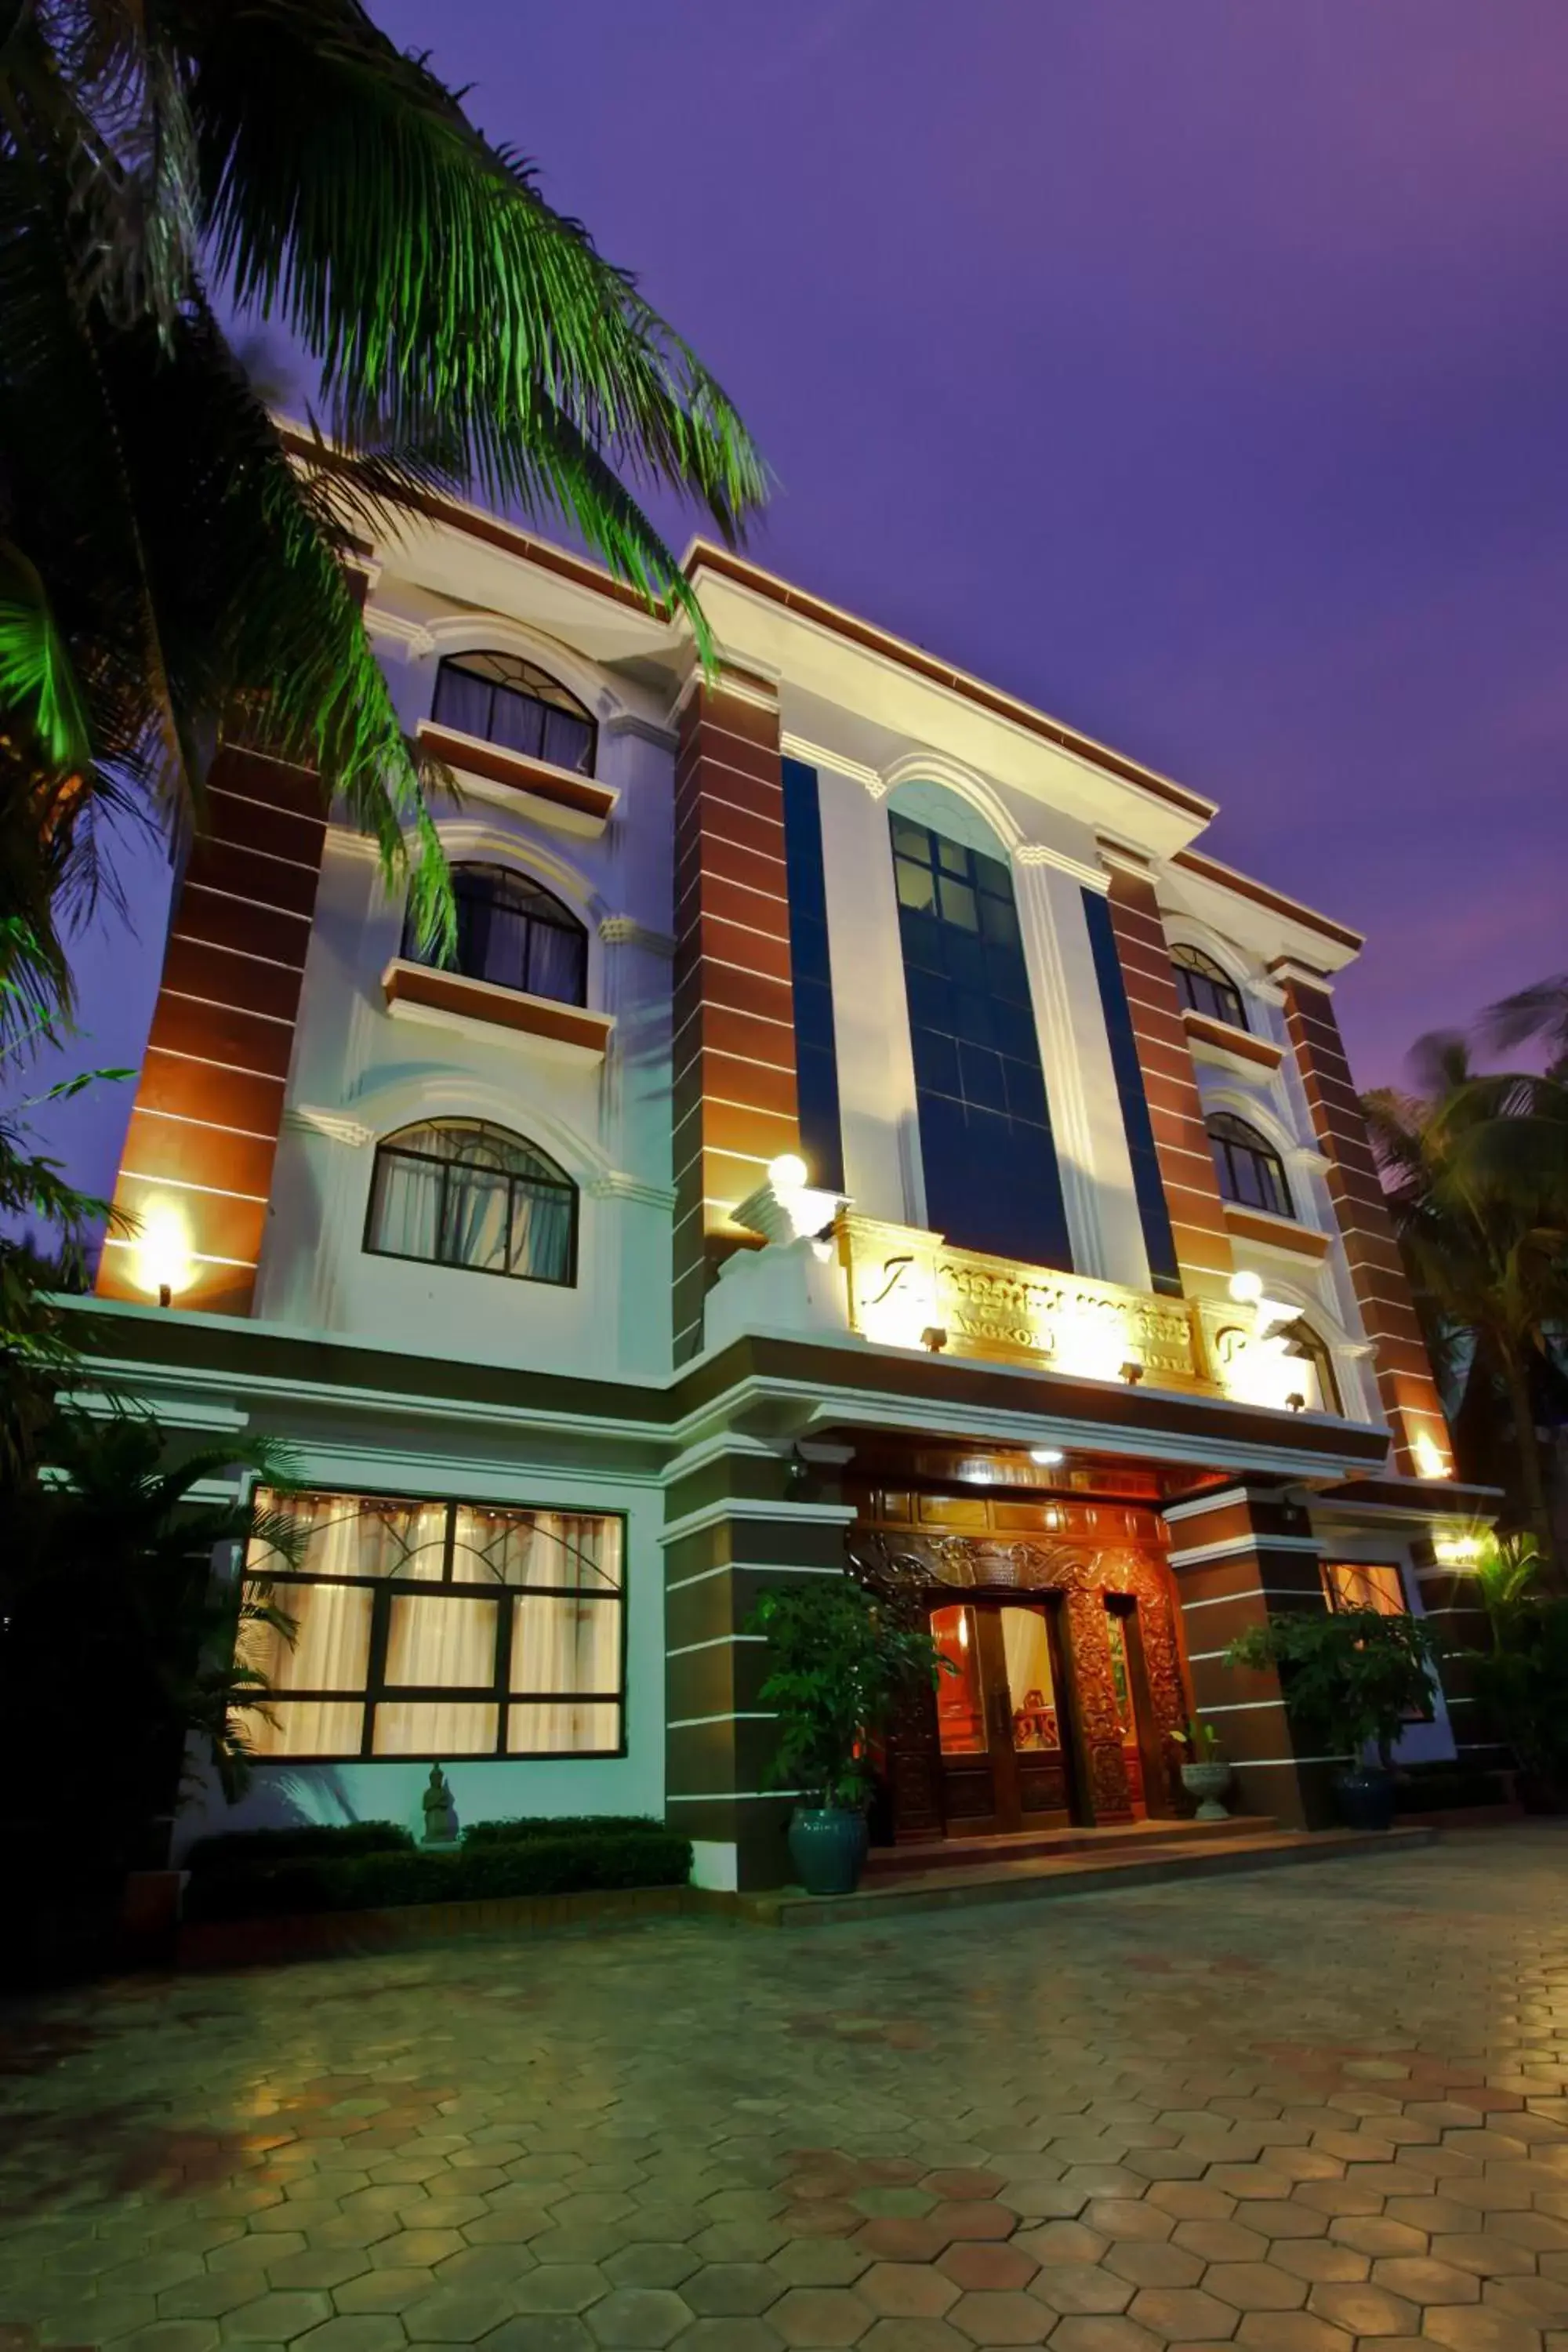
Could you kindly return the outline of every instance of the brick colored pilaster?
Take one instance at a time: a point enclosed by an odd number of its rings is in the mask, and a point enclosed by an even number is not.
[[[1110,871],[1109,905],[1184,1289],[1190,1296],[1224,1297],[1233,1270],[1233,1258],[1203,1115],[1201,1100],[1152,877],[1132,854],[1102,843],[1101,853]]]
[[[1421,1538],[1411,1546],[1412,1566],[1420,1589],[1423,1612],[1445,1649],[1437,1668],[1459,1762],[1483,1769],[1508,1764],[1511,1755],[1475,1694],[1475,1663],[1466,1653],[1489,1652],[1492,1645],[1491,1627],[1473,1567],[1439,1561],[1430,1539]]]
[[[1326,982],[1296,963],[1281,961],[1270,969],[1284,991],[1288,1029],[1320,1147],[1329,1164],[1327,1181],[1366,1336],[1371,1344],[1381,1401],[1393,1434],[1393,1466],[1402,1476],[1451,1475],[1452,1454],[1447,1426],[1382,1188]]]
[[[845,1570],[845,1528],[854,1516],[850,1507],[776,1499],[784,1465],[743,1454],[709,1462],[700,1482],[677,1480],[667,1493],[666,1585],[666,1790],[668,1823],[698,1843],[731,1853],[735,1885],[743,1892],[784,1885],[790,1875],[784,1835],[794,1799],[769,1785],[777,1727],[757,1696],[768,1672],[766,1645],[745,1630],[763,1591]]]
[[[702,1301],[724,1255],[756,1240],[733,1223],[732,1209],[761,1183],[772,1159],[800,1149],[779,714],[771,687],[727,670],[710,681],[696,677],[682,706],[676,787],[676,919],[673,1177],[677,1196],[674,1244],[674,1350],[679,1363],[702,1345]]]
[[[1328,1784],[1336,1764],[1311,1750],[1287,1714],[1277,1672],[1232,1669],[1222,1655],[1236,1635],[1282,1614],[1325,1608],[1320,1552],[1305,1511],[1273,1487],[1238,1484],[1168,1507],[1165,1512],[1195,1710],[1216,1729],[1237,1778],[1232,1801],[1241,1811],[1275,1817],[1289,1827],[1321,1827],[1332,1817]]]
[[[325,824],[319,783],[310,773],[253,752],[230,749],[218,756],[209,782],[209,826],[194,845],[179,889],[145,1057],[115,1192],[116,1202],[144,1218],[177,1214],[187,1239],[195,1275],[175,1303],[184,1307],[243,1315],[250,1311],[324,845]],[[134,1235],[105,1245],[98,1283],[100,1295],[143,1299]]]

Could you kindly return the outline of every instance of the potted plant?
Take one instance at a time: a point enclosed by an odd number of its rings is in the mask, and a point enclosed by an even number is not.
[[[1231,1667],[1279,1669],[1284,1703],[1292,1718],[1323,1746],[1348,1759],[1333,1781],[1336,1805],[1347,1826],[1385,1832],[1392,1824],[1394,1798],[1392,1748],[1409,1716],[1427,1712],[1431,1698],[1431,1669],[1439,1647],[1429,1626],[1407,1613],[1351,1608],[1341,1611],[1303,1610],[1249,1629],[1228,1644],[1225,1659]],[[1369,1746],[1376,1748],[1378,1764],[1368,1768],[1363,1754]]]
[[[1181,1767],[1181,1780],[1185,1791],[1197,1801],[1196,1819],[1212,1822],[1230,1818],[1222,1800],[1232,1783],[1232,1768],[1222,1753],[1220,1738],[1213,1726],[1194,1717],[1184,1731],[1174,1735],[1187,1755]]]
[[[866,1809],[873,1787],[872,1751],[902,1693],[912,1684],[927,1679],[933,1688],[946,1665],[925,1623],[914,1624],[893,1603],[847,1576],[811,1578],[803,1588],[777,1589],[763,1593],[747,1629],[764,1637],[771,1651],[771,1670],[759,1691],[759,1704],[777,1715],[778,1738],[769,1780],[798,1795],[788,1834],[791,1860],[802,1886],[814,1895],[849,1894],[858,1884],[868,1841]]]

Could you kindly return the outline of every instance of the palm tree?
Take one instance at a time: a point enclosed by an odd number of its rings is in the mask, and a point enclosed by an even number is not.
[[[239,735],[313,770],[378,843],[388,878],[406,877],[427,938],[446,933],[451,911],[417,751],[405,741],[360,620],[348,567],[399,502],[444,488],[565,522],[622,577],[685,613],[707,651],[690,588],[638,498],[671,489],[697,502],[732,541],[766,488],[757,452],[715,380],[580,226],[549,207],[528,164],[487,142],[424,61],[400,53],[353,0],[0,0],[0,912],[28,919],[38,989],[62,1002],[68,984],[54,923],[62,888],[91,886],[95,817],[116,801],[151,808],[175,832],[200,819],[204,777],[216,747]],[[317,409],[293,439],[266,408],[219,318],[282,329],[318,371]]]
[[[1561,973],[1531,984],[1490,1006],[1482,1017],[1481,1029],[1489,1043],[1499,1050],[1511,1050],[1531,1037],[1545,1039],[1552,1055],[1547,1067],[1550,1075],[1568,1083],[1568,973]]]
[[[1520,1496],[1530,1532],[1544,1558],[1557,1559],[1551,1508],[1535,1430],[1531,1370],[1545,1358],[1549,1328],[1568,1314],[1568,1084],[1554,1076],[1474,1071],[1464,1041],[1448,1034],[1423,1038],[1411,1057],[1420,1091],[1413,1096],[1385,1088],[1366,1097],[1364,1107],[1394,1222],[1438,1358],[1451,1358],[1456,1340],[1472,1343],[1478,1374],[1497,1383],[1506,1402],[1518,1463]]]
[[[261,1623],[292,1635],[292,1622],[275,1607],[267,1580],[212,1574],[215,1551],[257,1541],[288,1559],[299,1557],[296,1527],[237,1492],[235,1470],[248,1467],[270,1486],[288,1480],[291,1457],[275,1441],[231,1439],[170,1462],[167,1437],[152,1415],[123,1410],[99,1418],[68,1407],[57,1412],[47,1433],[52,1480],[8,1498],[0,1562],[0,1832],[16,1879],[13,1940],[0,1955],[0,1982],[21,1952],[41,1961],[47,1947],[98,1948],[111,1928],[126,1869],[163,1865],[170,1819],[184,1794],[187,1760],[210,1765],[226,1795],[241,1790],[247,1771],[247,1724],[267,1706],[268,1682],[245,1658],[247,1627]]]

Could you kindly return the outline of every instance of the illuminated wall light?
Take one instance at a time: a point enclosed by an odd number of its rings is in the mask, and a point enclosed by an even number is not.
[[[1263,1284],[1260,1276],[1253,1271],[1242,1269],[1234,1273],[1230,1278],[1228,1288],[1231,1298],[1239,1305],[1256,1305],[1263,1298]]]
[[[1428,1433],[1422,1431],[1415,1433],[1411,1440],[1411,1448],[1420,1477],[1430,1479],[1449,1479],[1452,1475],[1452,1468],[1445,1454]]]
[[[796,1239],[816,1237],[831,1225],[842,1206],[841,1195],[811,1187],[807,1163],[796,1153],[778,1155],[766,1168],[767,1183]]]
[[[1037,1465],[1047,1467],[1058,1466],[1065,1460],[1065,1454],[1061,1449],[1047,1447],[1030,1448],[1030,1460]]]
[[[141,1212],[141,1226],[132,1253],[133,1279],[163,1307],[171,1305],[174,1297],[192,1287],[196,1270],[188,1220],[181,1203],[165,1196],[154,1196]]]
[[[1450,1532],[1436,1534],[1432,1544],[1436,1561],[1444,1565],[1460,1567],[1476,1565],[1482,1557],[1485,1547],[1483,1539],[1472,1534]]]

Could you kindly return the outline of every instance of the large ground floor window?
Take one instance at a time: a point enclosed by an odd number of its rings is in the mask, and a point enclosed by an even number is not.
[[[247,1574],[270,1579],[274,1603],[294,1622],[293,1643],[268,1626],[249,1629],[241,1661],[264,1672],[272,1687],[271,1723],[253,1712],[249,1737],[258,1758],[289,1758],[616,1755],[625,1749],[624,1527],[619,1517],[321,1493],[261,1495],[261,1509],[293,1525],[297,1556],[286,1559],[266,1540],[252,1541]]]

